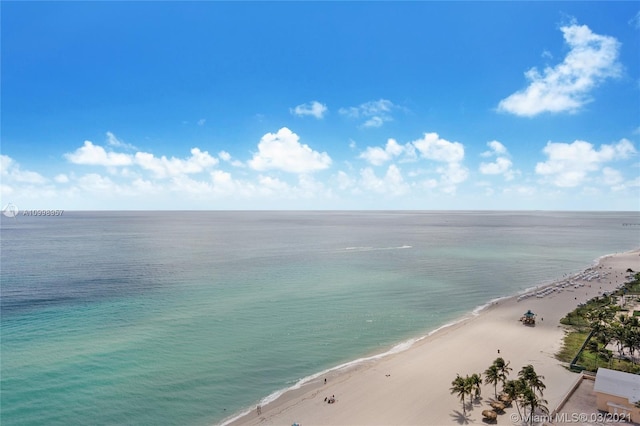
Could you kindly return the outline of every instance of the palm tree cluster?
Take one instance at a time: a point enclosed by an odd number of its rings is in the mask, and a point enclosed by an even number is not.
[[[533,365],[526,365],[519,371],[517,379],[507,380],[509,374],[512,370],[510,363],[499,357],[484,371],[484,383],[494,385],[494,397],[498,399],[497,388],[498,384],[502,384],[502,394],[507,395],[511,400],[516,402],[516,406],[520,418],[528,418],[532,423],[534,414],[538,412],[548,414],[547,401],[543,399],[543,392],[546,387],[543,382],[544,377],[536,373]],[[465,416],[466,414],[465,402],[468,394],[471,403],[471,397],[473,393],[477,399],[480,395],[480,386],[482,382],[482,375],[474,373],[470,376],[463,377],[458,374],[452,382],[451,393],[457,395],[462,403]]]
[[[615,342],[620,359],[624,357],[624,350],[627,349],[633,363],[635,364],[635,355],[636,351],[640,352],[640,322],[638,317],[621,314],[616,318],[614,317],[602,325],[598,325],[596,335],[599,342],[606,346],[608,343]]]
[[[586,348],[595,355],[593,369],[597,371],[599,359],[609,362],[610,369],[614,357],[612,351],[605,348],[610,344],[615,345],[618,353],[616,359],[632,361],[629,367],[623,366],[627,361],[615,368],[639,373],[640,369],[636,365],[636,352],[640,353],[640,319],[634,316],[630,316],[619,312],[621,308],[616,303],[617,298],[626,298],[639,293],[640,287],[640,273],[637,273],[634,280],[612,294],[593,298],[585,304],[581,305],[562,319],[561,323],[582,329],[586,328],[591,331],[591,339]],[[584,367],[591,368],[590,364]]]
[[[494,384],[494,395],[497,399],[497,384],[502,382],[503,388],[506,381],[506,379],[512,369],[509,366],[510,362],[506,362],[502,357],[497,357],[494,361],[492,365],[484,372],[485,376],[485,384]]]
[[[480,385],[482,384],[482,379],[480,374],[475,373],[470,376],[462,377],[458,374],[452,382],[452,386],[450,390],[452,394],[456,394],[460,399],[463,407],[464,414],[466,415],[465,399],[468,394],[470,402],[472,404],[471,396],[474,395],[476,399],[480,397],[481,391]]]
[[[543,391],[546,387],[542,381],[544,377],[536,373],[533,365],[525,365],[518,373],[518,379],[507,381],[503,387],[503,393],[507,394],[512,400],[516,402],[516,407],[520,416],[529,419],[530,423],[533,423],[534,415],[537,411],[548,415],[547,401],[543,398]]]
[[[595,364],[594,369],[597,369],[598,359],[602,358],[606,361],[611,361],[613,356],[612,351],[607,350],[606,346],[613,342],[616,345],[618,353],[618,358],[625,359],[625,350],[627,350],[633,364],[635,364],[635,355],[636,351],[640,352],[640,322],[638,317],[621,314],[615,317],[619,310],[619,306],[613,305],[601,306],[593,309],[586,313],[586,318],[592,333],[592,339],[587,347],[592,352],[595,354]]]

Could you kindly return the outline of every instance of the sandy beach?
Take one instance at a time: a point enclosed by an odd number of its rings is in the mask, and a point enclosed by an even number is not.
[[[527,364],[532,364],[537,373],[545,377],[546,388],[544,395],[550,410],[554,408],[576,379],[576,375],[568,371],[554,356],[561,346],[564,330],[558,321],[578,305],[604,292],[613,290],[628,280],[627,267],[640,272],[640,249],[631,252],[607,256],[581,274],[564,277],[549,285],[533,290],[528,297],[516,296],[497,301],[477,314],[472,314],[453,325],[440,329],[414,344],[407,350],[330,373],[306,384],[299,389],[287,392],[274,401],[261,407],[259,415],[256,409],[230,423],[234,425],[290,425],[297,423],[302,426],[325,425],[404,425],[483,424],[481,413],[494,397],[493,385],[483,385],[481,399],[472,405],[468,401],[466,420],[459,399],[448,391],[457,373],[463,376],[484,372],[497,357],[503,357],[513,369],[509,378],[516,378],[519,370]],[[519,320],[528,309],[538,314],[536,327],[524,326]],[[497,419],[499,424],[512,424],[510,414],[516,410],[512,407]],[[329,405],[324,399],[335,395],[335,403]],[[537,294],[553,287],[542,295]]]

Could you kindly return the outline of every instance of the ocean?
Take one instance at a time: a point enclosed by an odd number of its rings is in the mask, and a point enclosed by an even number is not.
[[[586,268],[599,256],[640,247],[640,212],[494,212],[490,211],[242,212],[126,212],[65,212],[61,217],[1,217],[0,332],[1,343],[0,416],[1,425],[207,425],[218,424],[336,366],[407,347],[416,338],[472,312],[493,299],[511,295]]]

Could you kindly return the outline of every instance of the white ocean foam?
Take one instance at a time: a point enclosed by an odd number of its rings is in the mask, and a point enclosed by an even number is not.
[[[482,311],[495,304],[499,302],[510,298],[514,296],[502,296],[490,300],[490,301],[473,309],[472,314],[474,316],[478,316]]]
[[[261,399],[258,405],[264,406],[275,401],[287,392],[293,391],[299,389],[303,386],[317,379],[330,373],[350,368],[367,362],[376,360],[405,351],[413,346],[417,342],[427,337],[426,335],[419,338],[413,338],[402,342],[394,346],[386,352],[366,357],[356,359],[305,377],[299,380],[292,386],[278,390]],[[253,410],[249,409],[222,422],[220,426],[225,426],[250,413]]]
[[[278,390],[261,399],[258,405],[264,406],[275,401],[287,392],[299,389],[306,384],[330,373],[340,371],[346,369],[371,361],[378,360],[385,357],[403,352],[411,348],[414,344],[423,340],[445,329],[456,325],[469,319],[470,315],[465,315],[457,320],[447,323],[431,331],[425,335],[419,337],[406,340],[395,345],[388,350],[384,352],[366,357],[359,358],[305,377],[299,380],[292,386]],[[496,298],[485,304],[477,307],[471,312],[472,316],[476,316],[485,308],[496,302],[509,297],[508,296]],[[222,422],[220,426],[225,426],[242,417],[250,413],[253,410],[249,409],[237,415]]]

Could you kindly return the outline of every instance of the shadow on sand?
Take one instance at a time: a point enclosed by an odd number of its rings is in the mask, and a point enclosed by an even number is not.
[[[454,421],[461,425],[464,424],[469,424],[470,422],[470,417],[468,413],[466,414],[457,410],[453,410],[455,411],[450,415]]]

